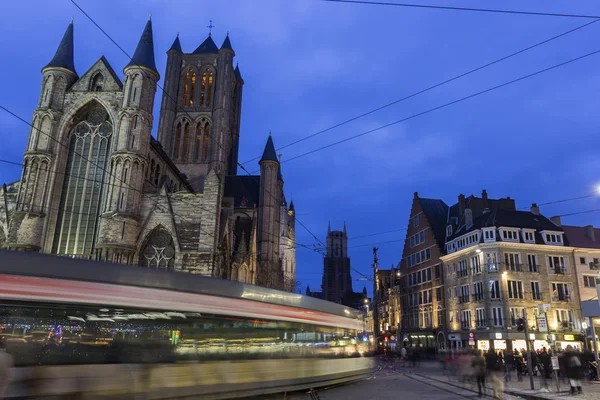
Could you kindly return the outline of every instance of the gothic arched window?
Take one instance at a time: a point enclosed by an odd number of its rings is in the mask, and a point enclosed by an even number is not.
[[[73,129],[70,133],[69,142],[69,150],[63,184],[52,253],[73,255],[90,256],[94,255],[94,249],[100,217],[100,206],[107,173],[108,153],[113,132],[113,126],[105,109],[98,103],[93,101],[81,109],[74,117]]]
[[[199,102],[201,105],[204,104],[205,97],[206,93],[207,74],[206,70],[202,75],[201,80],[201,85],[200,100]]]
[[[175,160],[179,159],[181,141],[182,125],[180,122],[177,126],[176,131],[175,141],[174,156]]]
[[[190,124],[186,122],[185,127],[183,145],[183,151],[181,157],[183,161],[187,161],[189,149],[190,137]]]
[[[142,266],[146,266],[152,268],[157,268],[174,269],[175,255],[175,247],[173,239],[167,230],[162,227],[157,227],[148,237],[140,254],[139,261]]]
[[[209,72],[208,79],[208,85],[206,93],[206,105],[210,105],[211,99],[212,90],[213,82],[213,73],[211,72]]]
[[[182,103],[184,106],[187,105],[187,101],[188,95],[189,85],[190,71],[188,70],[185,75],[184,79],[183,92],[182,99]]]
[[[90,91],[99,92],[103,90],[104,77],[101,73],[97,73],[93,78],[90,87]]]
[[[191,72],[190,83],[190,92],[188,105],[192,106],[194,101],[194,96],[196,80],[196,74],[195,72]]]
[[[196,128],[196,134],[194,148],[194,161],[198,161],[201,159],[202,137],[202,123],[198,123],[197,127]]]
[[[210,134],[210,123],[207,123],[204,128],[204,134],[202,152],[202,159],[207,161],[209,148]]]

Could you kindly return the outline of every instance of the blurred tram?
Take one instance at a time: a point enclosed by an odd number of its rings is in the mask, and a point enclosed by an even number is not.
[[[177,272],[31,253],[0,250],[0,335],[17,366],[15,379],[6,397],[55,396],[85,393],[86,398],[130,398],[136,393],[144,392],[148,398],[161,399],[190,396],[206,399],[224,399],[318,387],[360,378],[374,368],[367,344],[362,341],[363,328],[357,317],[357,310],[309,297],[231,281]]]

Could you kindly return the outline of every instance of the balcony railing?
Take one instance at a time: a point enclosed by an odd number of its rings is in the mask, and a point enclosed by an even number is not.
[[[540,266],[541,265],[535,264],[528,264],[529,272],[535,272],[535,273],[539,272]]]
[[[523,272],[523,265],[521,264],[507,263],[506,265],[506,269],[507,271],[516,272]]]
[[[559,294],[552,297],[552,300],[555,301],[570,301],[570,295],[563,294]]]
[[[555,274],[566,274],[567,270],[568,269],[564,266],[550,266],[549,268],[549,272]]]
[[[484,299],[484,294],[482,293],[474,293],[473,296],[473,301],[483,301]]]

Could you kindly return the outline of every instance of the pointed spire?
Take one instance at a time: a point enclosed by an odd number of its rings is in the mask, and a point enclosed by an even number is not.
[[[343,232],[345,236],[347,234],[346,223],[344,220],[344,223]]]
[[[219,49],[218,48],[214,42],[210,35],[209,36],[196,50],[194,50],[193,54],[212,53],[217,53]]]
[[[72,19],[64,35],[52,60],[44,68],[54,67],[59,68],[64,68],[76,74],[74,63],[74,31],[73,20]]]
[[[265,161],[274,161],[278,163],[279,163],[276,153],[275,149],[271,135],[269,135],[263,154],[261,159],[259,163],[260,164]]]
[[[243,80],[243,79],[240,72],[239,66],[240,65],[236,63],[236,66],[234,71],[236,78],[240,79],[238,80]]]
[[[294,204],[293,199],[292,199],[289,206],[289,210],[291,211],[295,211],[295,207]]]
[[[222,50],[226,49],[233,50],[228,34],[227,35],[221,47],[221,51]]]
[[[328,221],[328,234],[332,232],[331,231],[330,221]]]
[[[281,168],[281,166],[279,166],[278,171],[278,175],[277,180],[280,182],[284,182],[282,175]]]
[[[125,68],[137,66],[142,66],[158,73],[155,63],[152,28],[152,22],[150,18],[146,25],[131,61]]]
[[[179,38],[179,34],[178,32],[177,36],[168,52],[173,51],[182,52],[182,50]]]

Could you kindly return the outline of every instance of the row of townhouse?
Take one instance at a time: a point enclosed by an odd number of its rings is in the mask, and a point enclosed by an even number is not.
[[[559,218],[546,219],[535,204],[527,211],[517,210],[513,198],[489,199],[484,189],[481,197],[459,195],[457,204],[448,207],[442,200],[421,198],[415,192],[399,272],[399,278],[389,292],[399,294],[400,320],[395,330],[402,345],[422,348],[453,349],[465,347],[483,349],[520,349],[525,347],[525,334],[517,329],[518,320],[526,320],[530,334],[528,338],[536,349],[552,345],[559,349],[571,345],[582,348],[586,341],[586,326],[581,309],[581,301],[598,297],[596,285],[600,284],[600,230],[590,227],[563,226]],[[539,309],[543,303],[545,312]]]

